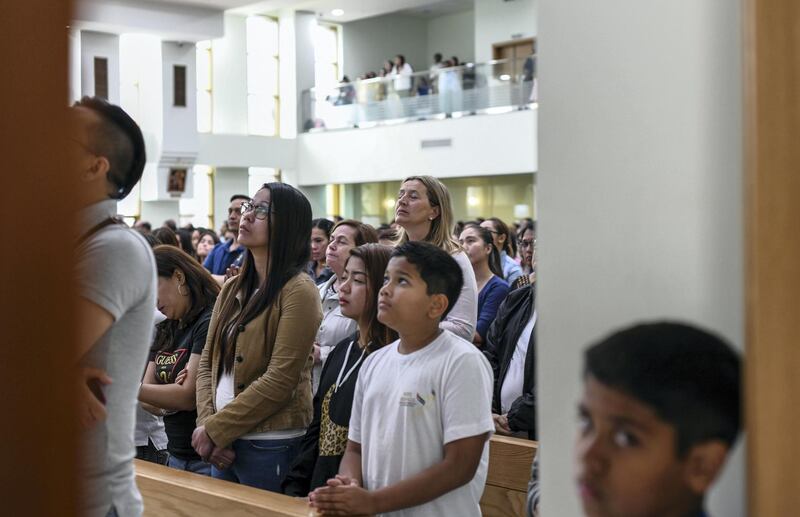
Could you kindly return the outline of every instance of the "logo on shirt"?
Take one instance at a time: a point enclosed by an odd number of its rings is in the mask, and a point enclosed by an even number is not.
[[[422,407],[431,402],[435,399],[435,391],[432,391],[427,398],[422,395],[418,392],[415,393],[411,392],[404,392],[401,397],[399,403],[400,407]]]
[[[188,349],[183,348],[170,352],[161,352],[157,353],[154,359],[155,367],[155,374],[160,383],[167,384],[174,383],[177,375],[186,365],[188,361]]]

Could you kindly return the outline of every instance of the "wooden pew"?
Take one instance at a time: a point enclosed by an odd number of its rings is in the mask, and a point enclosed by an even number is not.
[[[245,517],[258,516],[307,517],[316,515],[303,500],[173,469],[147,462],[135,460],[137,483],[145,503],[145,517],[161,517],[165,515],[180,517]],[[531,466],[538,444],[527,440],[498,436],[493,436],[490,441],[490,456],[486,487],[480,502],[484,517],[518,517],[523,515]]]
[[[482,514],[486,517],[516,517],[523,516],[524,512],[527,492],[527,484],[530,479],[532,462],[538,447],[538,442],[521,439],[494,435],[490,440],[489,466],[486,485],[480,503]]]
[[[316,515],[303,500],[208,477],[181,471],[164,466],[138,460],[134,460],[136,472],[136,480],[145,504],[144,517],[252,517],[257,516],[304,517]]]

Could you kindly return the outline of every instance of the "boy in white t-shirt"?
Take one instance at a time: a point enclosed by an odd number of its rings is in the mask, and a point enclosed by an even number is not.
[[[491,413],[493,377],[488,361],[472,344],[439,327],[439,322],[455,303],[463,283],[460,267],[448,253],[428,243],[408,242],[395,249],[387,268],[384,285],[379,294],[378,319],[398,332],[401,339],[369,355],[360,371],[355,392],[346,451],[337,476],[309,495],[310,504],[324,514],[386,514],[408,516],[481,516],[479,502],[485,485],[488,463],[488,438],[494,428]]]

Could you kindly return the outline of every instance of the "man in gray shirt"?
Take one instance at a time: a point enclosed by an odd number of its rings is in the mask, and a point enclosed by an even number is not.
[[[101,99],[85,97],[70,110],[75,129],[72,134],[73,162],[79,166],[73,173],[80,187],[79,237],[77,243],[77,271],[81,295],[78,308],[79,324],[79,348],[76,358],[84,379],[78,414],[86,429],[80,467],[82,484],[81,515],[100,516],[138,517],[144,508],[136,485],[132,460],[135,456],[134,433],[136,407],[141,377],[146,362],[156,300],[156,278],[154,261],[150,248],[141,236],[116,220],[117,200],[124,198],[141,178],[145,162],[144,141],[139,127],[122,109]]]

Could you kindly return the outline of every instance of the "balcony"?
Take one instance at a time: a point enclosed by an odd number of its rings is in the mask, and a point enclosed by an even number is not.
[[[406,75],[391,75],[343,83],[331,88],[313,88],[303,92],[303,131],[312,133],[340,129],[365,128],[399,124],[410,122],[502,113],[535,107],[537,99],[535,75],[535,55],[524,59],[507,59],[424,71]]]

